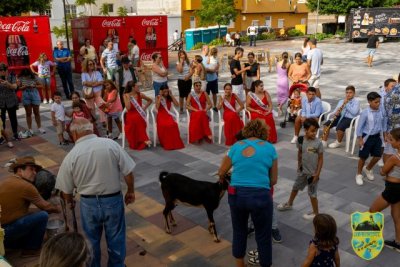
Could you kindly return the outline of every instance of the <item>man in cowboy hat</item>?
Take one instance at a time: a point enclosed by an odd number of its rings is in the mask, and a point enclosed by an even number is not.
[[[9,170],[13,174],[0,183],[0,205],[2,209],[1,221],[2,225],[5,230],[5,247],[11,249],[23,249],[22,256],[35,256],[39,254],[46,228],[48,219],[48,213],[60,213],[60,208],[48,202],[43,199],[34,185],[35,177],[37,172],[43,168],[40,165],[36,164],[35,159],[29,156],[18,158],[10,165]],[[32,203],[42,211],[33,212],[28,209]]]

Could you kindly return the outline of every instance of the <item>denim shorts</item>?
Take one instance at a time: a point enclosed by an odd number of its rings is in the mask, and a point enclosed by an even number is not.
[[[24,106],[33,105],[40,105],[41,101],[41,99],[38,90],[35,88],[31,88],[33,89],[27,89],[23,91],[22,96],[22,102]]]
[[[38,79],[41,84],[46,86],[50,86],[50,77],[39,77]]]
[[[374,48],[368,48],[367,52],[367,56],[372,56],[370,57],[374,56],[375,52],[376,54],[376,49]]]
[[[108,113],[105,115],[109,118],[115,119],[119,119],[121,116],[121,112],[116,112],[112,113]]]

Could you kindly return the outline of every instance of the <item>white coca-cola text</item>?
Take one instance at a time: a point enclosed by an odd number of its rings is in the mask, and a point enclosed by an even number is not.
[[[143,18],[141,25],[144,26],[158,26],[159,24],[159,20],[158,18],[154,18],[150,20],[144,19]]]
[[[7,47],[6,52],[7,57],[24,56],[28,56],[29,54],[28,47],[23,45],[22,46],[15,48],[13,48]]]
[[[7,23],[7,24],[0,21],[0,31],[7,32],[27,32],[30,30],[30,26],[29,26],[31,22],[29,21],[17,21],[13,23]]]
[[[120,27],[121,25],[121,19],[107,20],[106,18],[102,23],[102,27]]]
[[[152,55],[156,53],[160,54],[160,52],[158,51],[151,53],[143,53],[140,58],[142,62],[143,61],[152,61]]]

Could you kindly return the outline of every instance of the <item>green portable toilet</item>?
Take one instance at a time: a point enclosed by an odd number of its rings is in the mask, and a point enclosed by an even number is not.
[[[211,30],[207,28],[201,28],[202,41],[203,43],[207,43],[211,42],[212,38],[211,40]]]
[[[211,32],[210,33],[210,37],[211,41],[217,39],[218,37],[218,30],[219,32],[218,26],[213,26],[209,27],[209,28]]]
[[[185,36],[186,50],[191,50],[191,48],[195,45],[194,38],[194,33],[195,29],[189,29],[185,30]]]
[[[227,26],[221,26],[220,29],[220,35],[222,39],[227,34],[228,30]]]

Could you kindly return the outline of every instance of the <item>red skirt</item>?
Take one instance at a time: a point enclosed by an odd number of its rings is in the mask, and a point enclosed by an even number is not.
[[[263,119],[269,127],[269,136],[268,141],[271,143],[276,143],[277,141],[277,133],[275,125],[275,121],[274,120],[273,115],[271,112],[269,115],[265,116],[258,113],[252,112],[251,113],[251,119],[253,120],[259,118],[259,119]]]
[[[165,112],[159,111],[157,115],[157,131],[159,140],[162,147],[166,150],[172,150],[184,148],[184,145],[180,136],[178,125],[173,118],[173,117]]]
[[[146,146],[145,142],[150,140],[146,132],[147,124],[143,119],[138,112],[134,111],[128,111],[125,116],[125,135],[128,141],[130,149],[140,150],[144,149]]]
[[[206,111],[197,111],[195,112],[191,112],[190,116],[189,131],[189,141],[190,143],[194,143],[200,141],[204,139],[209,142],[213,141],[208,137],[212,135],[209,124],[209,119],[206,113]]]
[[[225,145],[230,146],[234,144],[237,140],[236,138],[236,134],[240,132],[243,127],[243,122],[240,118],[238,114],[234,112],[225,110],[223,115],[224,123],[225,144]]]

